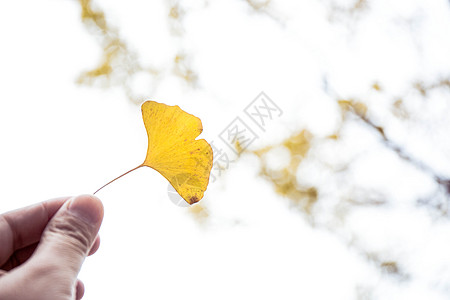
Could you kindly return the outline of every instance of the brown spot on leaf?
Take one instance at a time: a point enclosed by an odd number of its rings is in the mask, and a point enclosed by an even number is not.
[[[198,197],[194,196],[189,199],[189,204],[191,204],[191,205],[198,202],[200,199]]]

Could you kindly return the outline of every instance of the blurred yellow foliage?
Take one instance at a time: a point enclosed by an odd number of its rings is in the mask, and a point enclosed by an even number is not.
[[[118,30],[107,22],[104,12],[93,4],[93,0],[79,0],[81,8],[81,19],[83,23],[98,40],[103,49],[101,58],[99,64],[92,69],[82,73],[76,81],[80,84],[93,84],[98,82],[104,87],[108,87],[114,85],[122,87],[127,97],[135,104],[140,104],[146,99],[151,97],[151,93],[155,88],[155,83],[164,70],[159,70],[152,67],[147,67],[142,65],[139,60],[139,56],[133,51],[121,37]],[[191,66],[189,54],[179,50],[173,59],[173,63],[166,67],[175,75],[192,87],[196,87],[197,77],[198,77]],[[173,35],[181,37],[184,31],[182,21],[184,11],[177,1],[171,1],[168,8],[169,26]],[[148,82],[149,92],[145,95],[136,95],[130,86],[135,74],[144,73],[149,74],[152,79]]]
[[[373,89],[377,91],[382,91],[382,89],[380,85],[378,84],[380,83],[375,82],[372,86]]]
[[[208,219],[209,215],[210,215],[208,210],[205,205],[201,202],[189,207],[189,213],[193,216],[195,220],[202,224],[203,223]]]
[[[395,100],[392,106],[392,111],[395,116],[402,119],[407,119],[409,116],[409,114],[407,110],[403,100],[402,99],[399,99]]]
[[[174,74],[181,78],[187,83],[193,86],[195,86],[195,85],[197,81],[197,75],[190,66],[189,59],[188,61],[188,56],[185,54],[177,54],[174,59]]]
[[[312,135],[306,130],[302,130],[302,131],[289,137],[279,144],[271,145],[267,147],[249,152],[254,154],[261,160],[261,175],[272,183],[277,193],[289,199],[294,206],[298,207],[308,215],[312,214],[312,209],[318,198],[318,193],[316,187],[304,187],[298,182],[296,174],[300,164],[307,154],[310,149],[310,142]],[[289,150],[291,159],[289,165],[280,170],[273,170],[269,168],[265,159],[264,160],[264,155],[273,149],[280,146],[283,146]]]
[[[343,113],[345,113],[349,111],[353,111],[355,113],[359,116],[362,117],[366,116],[367,110],[367,105],[361,102],[351,99],[349,100],[338,100],[338,103],[341,108]]]
[[[443,78],[435,82],[429,83],[428,84],[422,81],[418,81],[413,84],[413,87],[424,97],[428,96],[428,93],[432,90],[439,88],[445,88],[450,89],[450,78],[446,77],[448,78]]]
[[[131,75],[142,69],[138,63],[136,57],[128,48],[126,44],[120,37],[117,29],[113,28],[108,24],[103,11],[93,5],[92,0],[79,0],[81,8],[81,17],[82,21],[91,32],[97,36],[103,49],[102,57],[98,66],[81,74],[77,81],[80,84],[93,84],[96,80],[101,79],[104,86],[108,86],[112,84],[122,84],[125,88],[126,92],[132,92],[128,90],[127,81]]]

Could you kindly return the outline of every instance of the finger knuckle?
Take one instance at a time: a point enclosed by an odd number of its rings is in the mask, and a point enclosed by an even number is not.
[[[63,236],[65,241],[71,246],[84,253],[86,253],[89,249],[93,240],[92,228],[84,222],[82,222],[75,217],[68,214],[63,218],[59,218],[52,221],[48,229],[49,234],[53,234],[59,236]]]

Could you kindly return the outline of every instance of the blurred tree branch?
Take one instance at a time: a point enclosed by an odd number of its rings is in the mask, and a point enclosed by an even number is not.
[[[359,118],[365,124],[377,132],[381,139],[383,144],[389,149],[396,153],[400,158],[431,176],[436,183],[440,185],[447,194],[450,195],[450,179],[442,176],[421,161],[411,156],[400,145],[396,143],[387,136],[383,127],[377,124],[367,116],[367,108],[364,103],[352,100],[337,100],[344,112],[350,112]],[[447,86],[447,81],[443,81],[445,84],[431,85],[426,89],[424,89],[422,94],[425,95],[429,89],[433,89],[439,87]]]

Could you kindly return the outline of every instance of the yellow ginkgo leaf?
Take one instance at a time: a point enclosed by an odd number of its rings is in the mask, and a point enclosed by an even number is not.
[[[200,119],[182,110],[177,106],[170,106],[152,101],[147,101],[141,107],[145,127],[147,131],[148,139],[148,148],[145,160],[142,164],[109,182],[96,191],[94,194],[107,185],[121,177],[143,166],[147,166],[154,169],[164,176],[187,203],[193,204],[199,201],[203,196],[208,184],[213,161],[213,154],[211,146],[203,139],[196,140],[202,131],[202,125]]]
[[[178,106],[170,106],[152,101],[147,101],[141,106],[144,122],[148,136],[148,146],[147,155],[143,164],[154,169],[163,175],[171,184],[180,195],[184,199],[190,204],[198,202],[202,197],[207,187],[212,166],[213,158],[212,147],[203,139],[195,140],[203,130],[201,120],[198,118],[181,110]]]

